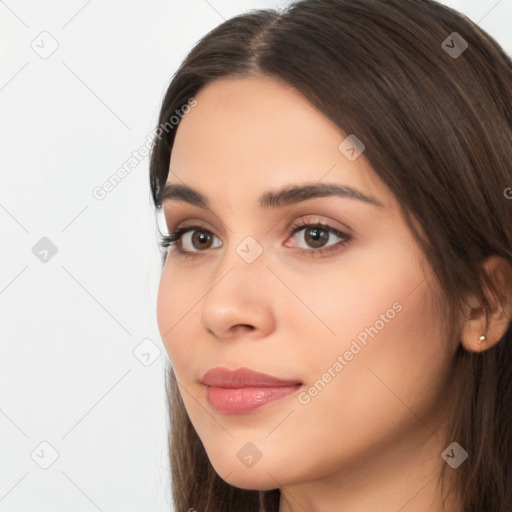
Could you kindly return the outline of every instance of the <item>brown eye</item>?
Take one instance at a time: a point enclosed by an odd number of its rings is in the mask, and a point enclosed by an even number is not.
[[[212,235],[209,231],[192,230],[191,242],[194,248],[200,250],[207,249],[211,247]]]
[[[340,231],[328,225],[320,223],[308,223],[303,221],[299,221],[298,225],[292,226],[292,235],[296,237],[295,248],[302,253],[312,256],[318,256],[333,251],[339,250],[352,240],[352,236],[346,233]],[[296,233],[304,231],[303,235],[298,237]],[[336,237],[338,241],[336,244]]]
[[[171,232],[167,235],[161,236],[161,245],[163,248],[173,246],[175,246],[178,253],[189,255],[196,253],[203,252],[207,249],[220,246],[212,246],[212,242],[215,237],[209,230],[199,226],[190,226],[182,228],[178,228]],[[185,243],[192,247],[184,247]]]
[[[305,229],[305,233],[304,238],[308,245],[314,248],[318,248],[322,246],[329,241],[329,231],[326,230],[320,227],[312,227]]]
[[[172,236],[172,240],[176,243],[178,252],[188,254],[192,254],[201,252],[205,252],[209,249],[218,247],[222,245],[219,240],[215,246],[214,241],[217,237],[210,231],[200,226],[190,226],[183,228],[178,228]]]

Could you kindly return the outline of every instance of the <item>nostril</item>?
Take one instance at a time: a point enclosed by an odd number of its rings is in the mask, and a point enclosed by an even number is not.
[[[240,328],[247,328],[249,330],[253,330],[255,329],[254,326],[253,326],[249,324],[237,324],[239,325],[235,326],[235,329]]]

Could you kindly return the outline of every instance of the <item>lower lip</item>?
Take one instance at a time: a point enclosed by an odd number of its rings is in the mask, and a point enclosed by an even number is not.
[[[289,385],[291,386],[267,387],[225,388],[217,387],[207,387],[206,391],[208,403],[217,411],[224,414],[243,414],[251,412],[267,404],[285,397],[297,391],[302,385]]]

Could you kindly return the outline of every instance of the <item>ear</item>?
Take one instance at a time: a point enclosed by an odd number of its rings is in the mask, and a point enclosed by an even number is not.
[[[479,298],[473,295],[467,298],[467,307],[465,311],[465,318],[461,333],[461,342],[465,349],[471,352],[483,352],[498,343],[507,330],[512,319],[512,268],[503,257],[493,254],[484,261],[483,265],[496,289],[498,296],[494,295],[487,287],[484,292],[490,304],[490,310],[486,312]],[[485,339],[480,338],[485,335]]]

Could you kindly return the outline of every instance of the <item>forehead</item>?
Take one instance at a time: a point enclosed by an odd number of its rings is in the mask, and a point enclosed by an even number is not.
[[[296,90],[290,86],[276,79],[257,77],[224,79],[216,80],[201,90],[196,96],[197,105],[181,120],[177,133],[172,156],[176,158],[201,159],[207,154],[209,159],[226,157],[231,160],[236,157],[238,162],[247,160],[260,150],[266,151],[258,154],[258,161],[262,158],[275,158],[290,151],[296,153],[318,143],[320,138],[325,138],[326,131],[331,131],[331,138],[325,141],[317,150],[333,154],[336,149],[332,147],[332,140],[341,140],[342,134]],[[190,151],[192,143],[197,151]]]
[[[217,80],[200,90],[195,97],[197,105],[184,116],[178,127],[171,156],[168,183],[184,182],[190,186],[211,193],[215,197],[232,194],[240,195],[243,190],[258,194],[270,188],[276,188],[290,183],[317,182],[323,179],[358,188],[364,192],[375,192],[382,185],[366,160],[363,156],[351,161],[344,156],[338,147],[347,137],[334,123],[315,108],[295,89],[279,79],[264,77],[226,78]]]

